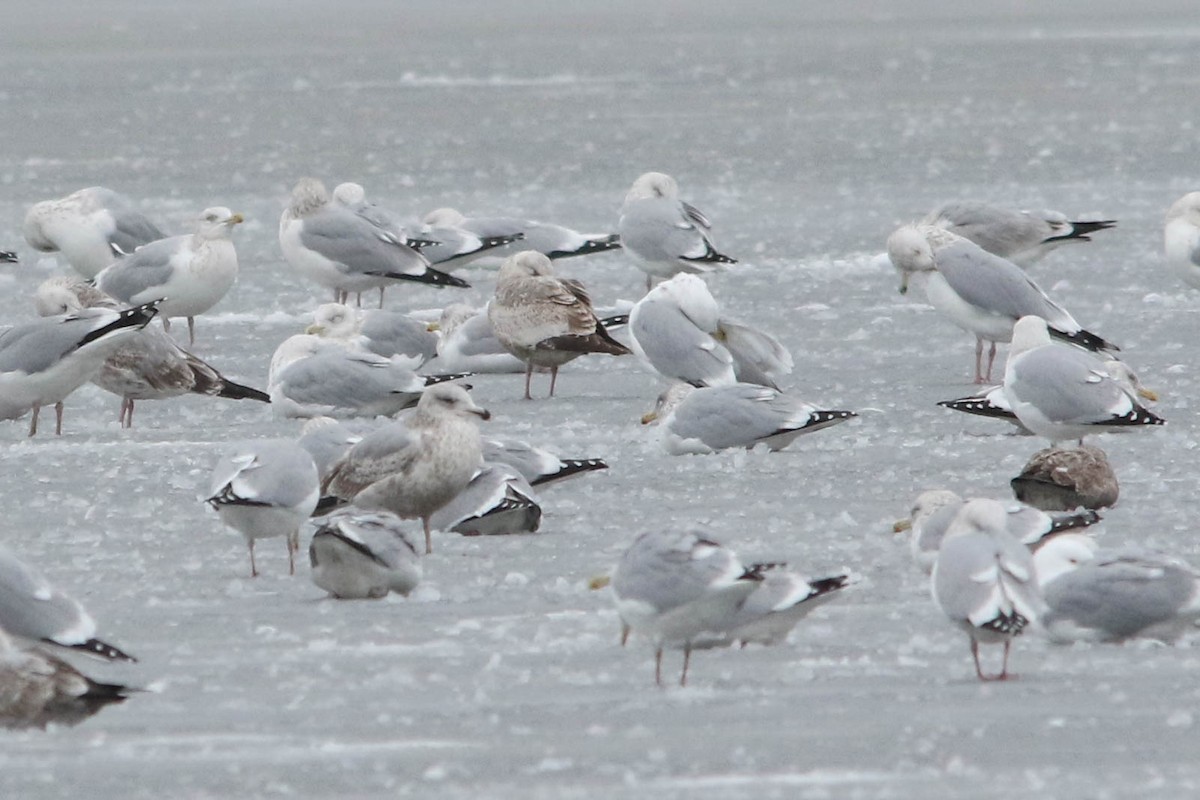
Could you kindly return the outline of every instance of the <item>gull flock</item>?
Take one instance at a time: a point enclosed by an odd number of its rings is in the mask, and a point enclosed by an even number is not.
[[[298,420],[294,438],[233,442],[213,470],[204,501],[247,542],[251,577],[260,574],[254,546],[259,539],[284,538],[292,575],[306,530],[311,580],[333,598],[360,599],[409,594],[436,565],[434,543],[444,533],[502,535],[537,531],[548,486],[609,468],[600,458],[565,458],[523,442],[480,434],[491,415],[469,392],[492,373],[524,373],[526,401],[554,402],[560,369],[584,355],[633,356],[661,379],[664,388],[642,424],[657,425],[662,447],[672,455],[790,446],[798,437],[854,419],[857,413],[808,403],[786,386],[796,362],[772,334],[726,316],[702,276],[739,263],[718,250],[709,217],[682,199],[674,178],[650,171],[633,182],[612,233],[586,233],[518,217],[470,217],[448,208],[409,218],[374,204],[360,184],[298,179],[279,221],[278,247],[299,281],[332,296],[306,328],[277,345],[264,391],[233,381],[175,341],[169,320],[186,318],[189,348],[197,341],[196,321],[237,288],[236,212],[216,205],[199,213],[192,232],[169,237],[128,198],[98,186],[32,205],[23,224],[26,243],[39,253],[55,253],[76,275],[52,278],[36,291],[37,319],[0,332],[0,419],[30,417],[29,436],[37,434],[40,409],[53,405],[60,435],[66,398],[88,381],[121,398],[120,425],[132,428],[134,403],[191,394],[261,402],[278,418]],[[887,239],[887,259],[899,274],[901,293],[916,285],[932,307],[976,339],[975,382],[992,382],[999,343],[1011,343],[1000,380],[973,396],[944,402],[948,408],[1002,419],[1050,442],[1011,484],[1017,500],[960,497],[943,489],[923,492],[895,531],[910,531],[913,560],[929,577],[931,596],[951,624],[966,633],[977,677],[1006,679],[1012,640],[1027,629],[1040,629],[1056,641],[1179,637],[1200,621],[1200,572],[1167,553],[1103,549],[1083,531],[1117,500],[1117,478],[1102,450],[1084,443],[1085,436],[1162,426],[1123,351],[1079,322],[1024,271],[1057,248],[1083,242],[1117,223],[955,201],[896,231]],[[682,686],[695,649],[782,643],[802,618],[855,586],[849,571],[813,577],[780,561],[746,563],[707,531],[683,524],[638,535],[614,566],[593,578],[592,588],[609,588],[620,623],[620,644],[635,636],[653,646],[656,682],[662,685],[664,651],[683,651]],[[95,683],[51,651],[56,648],[119,661],[133,658],[94,637],[98,626],[81,606],[13,554],[0,550],[0,725],[73,723],[135,691],[128,686]],[[645,275],[646,296],[631,306],[597,310],[585,285],[557,273],[561,261],[617,250]],[[483,309],[450,301],[435,320],[383,308],[386,290],[414,282],[453,291],[470,284],[453,273],[471,261],[500,266],[471,273],[495,287]],[[1183,282],[1200,288],[1200,193],[1191,193],[1170,207],[1164,232],[1167,263]],[[985,671],[981,645],[1003,645],[999,671]],[[533,400],[533,374],[549,371],[547,399]],[[349,418],[380,421],[364,431],[342,425]],[[361,308],[376,290],[380,309]]]

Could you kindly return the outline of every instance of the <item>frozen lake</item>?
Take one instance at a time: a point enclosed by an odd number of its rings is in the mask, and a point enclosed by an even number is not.
[[[1123,487],[1099,532],[1106,544],[1144,542],[1200,563],[1195,526],[1200,380],[1191,348],[1200,336],[1200,298],[1169,275],[1160,252],[1164,210],[1196,185],[1199,18],[1194,2],[995,3],[974,9],[935,3],[605,3],[212,3],[73,2],[6,8],[0,74],[5,137],[0,153],[0,249],[16,249],[23,262],[0,273],[0,322],[30,319],[33,288],[60,268],[21,241],[21,219],[31,203],[98,183],[129,194],[173,232],[207,205],[226,205],[248,217],[235,234],[242,270],[236,291],[198,324],[197,352],[231,377],[262,387],[271,353],[327,297],[289,273],[275,235],[289,187],[301,176],[358,181],[391,209],[418,214],[439,206],[541,218],[589,230],[611,229],[628,184],[648,169],[674,174],[685,197],[714,220],[717,246],[743,262],[708,282],[729,315],[755,321],[793,349],[795,391],[824,407],[858,409],[862,419],[803,439],[787,451],[670,458],[637,422],[660,388],[633,359],[587,358],[564,369],[553,401],[520,402],[521,376],[475,378],[475,399],[494,413],[486,431],[609,462],[612,469],[545,492],[543,530],[535,536],[480,540],[441,534],[414,597],[352,603],[325,601],[306,573],[288,578],[282,540],[259,544],[260,579],[250,581],[244,542],[200,502],[211,467],[228,441],[297,433],[263,406],[196,398],[140,404],[132,432],[117,427],[117,399],[89,386],[67,400],[66,435],[25,440],[26,421],[0,424],[7,519],[0,538],[89,606],[107,639],[141,658],[134,667],[80,663],[91,675],[155,689],[72,729],[0,733],[0,797],[246,797],[633,798],[1186,797],[1200,792],[1200,648],[1149,645],[1053,647],[1034,634],[1014,643],[1015,682],[982,686],[974,679],[965,637],[946,624],[891,526],[925,487],[1004,497],[1008,481],[1042,443],[934,405],[970,392],[972,338],[896,291],[897,277],[870,265],[892,228],[954,198],[1120,220],[1091,244],[1052,253],[1032,274],[1088,328],[1115,342],[1161,399],[1167,428],[1103,440]],[[642,529],[700,524],[749,560],[782,559],[816,576],[851,570],[859,581],[775,647],[697,653],[688,689],[654,687],[652,654],[643,641],[622,650],[610,596],[586,588]],[[640,295],[642,276],[618,253],[560,267],[589,286],[599,305]],[[473,290],[391,289],[387,307],[407,310],[490,296],[488,274],[468,271]]]

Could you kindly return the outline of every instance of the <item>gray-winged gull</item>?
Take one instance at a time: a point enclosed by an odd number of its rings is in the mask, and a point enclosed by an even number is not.
[[[401,518],[387,511],[365,511],[347,507],[332,514],[323,520],[314,534],[309,547],[312,582],[334,597],[342,599],[379,599],[392,592],[407,596],[422,579],[422,567],[417,549],[410,540]]]
[[[430,324],[399,312],[379,310],[370,310],[360,313],[345,304],[327,302],[313,311],[313,323],[306,329],[307,333],[331,339],[349,347],[390,359],[396,364],[413,370],[418,369],[437,354],[438,337],[430,328]]]
[[[1070,220],[1060,212],[1046,210],[1040,211],[1013,210],[976,201],[958,201],[944,204],[927,215],[922,224],[941,227],[972,241],[984,249],[1021,266],[1028,267],[1058,247],[1071,242],[1086,242],[1092,240],[1089,234],[1116,226],[1116,220]]]
[[[511,217],[466,217],[455,209],[443,208],[426,214],[425,221],[433,224],[458,228],[471,232],[482,240],[511,239],[509,243],[496,248],[487,255],[505,258],[514,254],[518,250],[535,250],[554,260],[592,254],[620,248],[618,234],[585,234],[561,225]]]
[[[518,470],[508,464],[485,461],[466,487],[447,504],[433,513],[430,522],[430,528],[470,535],[505,535],[537,532],[542,520],[542,509],[530,484]]]
[[[1190,192],[1175,202],[1167,212],[1164,230],[1164,244],[1166,260],[1171,270],[1184,282],[1194,288],[1200,288],[1200,192]]]

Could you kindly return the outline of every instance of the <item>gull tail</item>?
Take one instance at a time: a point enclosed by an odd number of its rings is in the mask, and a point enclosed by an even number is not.
[[[572,250],[557,250],[546,253],[547,257],[553,260],[585,255],[617,249],[621,247],[618,234],[609,234],[590,238],[578,247]]]
[[[1086,509],[1081,511],[1053,516],[1049,535],[1075,530],[1091,526],[1103,520],[1095,510]]]
[[[1015,420],[1016,416],[1011,410],[1005,409],[992,403],[986,396],[976,395],[952,400],[940,401],[936,405],[953,410],[980,416],[1010,420]]]
[[[722,264],[735,264],[739,262],[733,258],[720,253],[713,248],[712,244],[706,241],[706,251],[702,256],[694,257],[683,257],[681,260],[693,263]]]
[[[124,661],[137,663],[137,659],[114,646],[97,639],[90,639],[84,643],[69,645],[69,649],[85,653],[111,661]]]
[[[1115,416],[1109,420],[1096,424],[1107,426],[1130,426],[1165,425],[1167,421],[1141,406],[1135,404],[1131,411],[1123,415]]]
[[[1065,234],[1047,238],[1044,243],[1075,240],[1082,241],[1091,241],[1089,234],[1117,226],[1117,220],[1101,220],[1097,221],[1070,221],[1071,231]]]

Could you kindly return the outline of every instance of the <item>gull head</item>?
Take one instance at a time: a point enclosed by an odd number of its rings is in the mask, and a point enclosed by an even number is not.
[[[540,252],[532,250],[527,250],[515,254],[507,259],[499,268],[497,283],[516,278],[546,276],[554,277],[554,268],[549,258]]]
[[[637,178],[625,198],[626,203],[636,200],[652,198],[677,198],[679,193],[677,182],[671,176],[658,172],[647,172]]]
[[[465,221],[465,217],[458,211],[452,208],[445,207],[436,209],[427,213],[422,220],[423,224],[438,227],[461,227]]]
[[[898,521],[893,525],[893,532],[897,533],[912,529],[917,529],[936,512],[945,507],[963,502],[961,497],[953,491],[942,489],[924,491],[917,497],[911,509],[909,518]]]
[[[887,244],[888,257],[901,276],[899,291],[902,295],[907,293],[912,275],[916,273],[934,271],[933,249],[924,228],[913,225],[906,225],[896,230],[888,237]]]
[[[1200,226],[1200,192],[1192,192],[1185,195],[1175,202],[1167,212],[1166,219],[1168,223],[1177,220],[1184,220],[1196,226]]]
[[[683,382],[676,382],[659,395],[656,401],[654,409],[641,417],[641,424],[648,425],[660,421],[674,411],[684,399],[692,393],[696,387]]]
[[[430,387],[425,390],[418,402],[418,409],[428,414],[457,416],[470,419],[475,418],[487,421],[492,417],[487,410],[476,405],[467,391],[460,386],[449,383],[441,383]]]
[[[40,252],[54,252],[58,250],[57,245],[45,235],[43,228],[43,219],[53,214],[55,201],[41,201],[31,207],[24,218],[23,229],[24,238],[29,245]]]
[[[1028,315],[1020,318],[1014,325],[1013,334],[1008,358],[1010,363],[1017,356],[1024,352],[1052,343],[1045,320],[1035,315]]]
[[[344,304],[336,303],[327,303],[319,306],[313,313],[313,323],[305,330],[305,334],[337,339],[346,339],[356,335],[358,327],[358,319],[354,310]]]
[[[1097,543],[1089,537],[1081,534],[1065,533],[1054,537],[1038,548],[1033,557],[1039,583],[1044,585],[1094,559],[1098,548]]]
[[[210,207],[201,212],[198,225],[198,233],[202,239],[229,238],[232,227],[245,221],[241,214],[236,214],[226,207]]]
[[[316,178],[306,177],[297,181],[292,190],[288,209],[293,217],[299,218],[307,215],[325,206],[330,200],[329,194],[323,183]]]
[[[344,182],[335,187],[332,195],[333,199],[342,205],[348,207],[356,207],[362,205],[365,201],[365,190],[363,186],[359,184],[351,182]]]
[[[948,528],[943,543],[955,536],[979,533],[990,535],[1007,535],[1007,511],[1005,505],[999,501],[988,499],[974,499],[967,502]]]
[[[39,316],[46,317],[75,313],[83,309],[83,305],[75,293],[66,286],[58,282],[53,278],[42,283],[36,291],[34,298],[35,308]]]
[[[476,315],[477,310],[464,303],[453,303],[444,307],[437,323],[430,326],[431,330],[440,331],[443,336],[448,336],[464,323]]]

